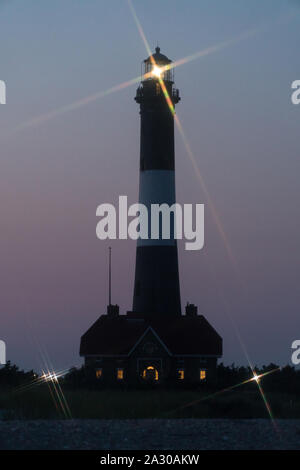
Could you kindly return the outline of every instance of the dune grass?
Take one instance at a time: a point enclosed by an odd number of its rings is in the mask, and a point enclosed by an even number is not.
[[[71,390],[65,389],[64,395],[73,418],[88,419],[128,419],[153,418],[267,418],[268,414],[262,398],[257,390],[249,391],[233,391],[215,395],[211,391],[171,390]],[[41,385],[26,391],[16,391],[16,389],[0,389],[0,407],[3,419],[57,419],[65,417],[60,405],[56,406],[47,385]],[[288,395],[281,393],[269,393],[267,397],[269,401],[275,417],[280,418],[300,418],[300,399],[295,396]]]

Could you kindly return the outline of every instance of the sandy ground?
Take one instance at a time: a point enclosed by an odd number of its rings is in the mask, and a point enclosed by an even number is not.
[[[59,449],[131,450],[166,450],[239,449],[300,449],[300,420],[279,420],[274,423],[268,420],[261,419],[255,420],[212,420],[192,419],[160,420],[154,419],[152,420],[102,420],[46,421],[39,420],[33,421],[0,421],[0,449],[32,449],[36,450]]]

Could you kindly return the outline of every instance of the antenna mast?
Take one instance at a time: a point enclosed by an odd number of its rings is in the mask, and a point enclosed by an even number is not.
[[[111,247],[109,247],[109,305],[111,305]]]

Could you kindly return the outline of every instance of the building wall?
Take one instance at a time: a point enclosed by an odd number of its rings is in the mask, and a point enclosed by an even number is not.
[[[157,370],[158,374],[158,380],[154,380],[154,383],[166,385],[185,384],[199,384],[207,382],[214,379],[215,375],[217,359],[213,357],[202,357],[172,356],[150,329],[137,345],[129,356],[101,357],[86,358],[85,364],[95,369],[95,375],[97,370],[102,369],[102,374],[98,381],[106,385],[113,386],[119,384],[127,384],[133,386],[137,386],[145,383],[143,376],[144,371],[148,368],[153,368]],[[117,369],[123,369],[124,373],[123,380],[117,380]],[[200,380],[200,370],[205,371],[205,380]],[[179,370],[184,371],[184,376],[183,381],[179,379]]]

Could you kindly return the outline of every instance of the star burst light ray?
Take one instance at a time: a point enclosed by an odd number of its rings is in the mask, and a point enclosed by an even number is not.
[[[62,389],[58,379],[59,377],[57,373],[53,370],[48,370],[47,373],[43,372],[44,381],[48,384],[50,393],[57,409],[61,410],[66,419],[72,419],[72,415],[65,396]]]
[[[20,387],[14,391],[17,393],[23,392],[43,383],[47,383],[50,395],[58,412],[61,411],[66,419],[72,419],[72,414],[61,386],[58,379],[63,376],[69,370],[64,370],[56,371],[51,363],[48,353],[34,334],[28,318],[27,319],[27,324],[30,334],[31,339],[39,354],[39,361],[41,365],[42,375],[36,378],[28,384]]]
[[[34,379],[30,382],[24,385],[22,385],[18,387],[14,390],[16,393],[21,392],[23,392],[35,387],[36,386],[51,380],[55,378],[57,380],[61,377],[65,375],[65,373],[69,370],[57,371],[52,371],[52,374],[50,371],[46,373],[43,369],[42,373],[39,377],[36,373]]]
[[[97,92],[86,97],[64,106],[26,121],[15,128],[15,132],[28,128],[30,128],[43,123],[68,112],[78,109],[90,103],[100,99],[113,93],[119,91],[139,82],[141,77],[139,76],[112,87],[104,91]]]
[[[215,397],[238,388],[251,382],[256,381],[257,384],[260,384],[261,379],[268,375],[280,370],[280,368],[275,368],[259,375],[254,372],[253,376],[239,383],[229,387],[223,389],[203,397],[184,404],[170,411],[164,413],[165,415],[172,414],[200,403],[208,400]],[[263,395],[267,411],[273,422],[274,420],[270,406],[266,398],[261,389],[260,391]]]
[[[236,262],[227,237],[220,218],[215,205],[213,202],[203,177],[198,166],[193,152],[187,138],[180,120],[175,112],[175,109],[164,82],[160,75],[168,68],[174,68],[176,63],[180,65],[187,62],[216,51],[239,40],[240,39],[236,38],[199,52],[166,66],[160,67],[162,73],[156,75],[166,100],[182,139],[186,150],[207,201],[210,210],[214,221],[225,246],[228,255],[236,270]],[[132,0],[127,0],[138,30],[144,43],[146,50],[149,55],[154,69],[158,68],[154,58],[153,57],[149,44],[133,5]],[[240,38],[249,36],[250,32],[246,32]],[[254,34],[253,30],[251,34]]]
[[[46,368],[42,370],[42,374],[33,379],[30,383],[17,387],[14,391],[14,393],[23,393],[32,389],[38,386],[46,383],[48,386],[49,392],[52,399],[57,410],[62,412],[66,419],[72,419],[72,415],[66,399],[59,382],[59,378],[63,377],[68,370],[54,371],[56,370]]]
[[[220,299],[223,303],[225,307],[225,312],[237,337],[242,350],[246,358],[253,375],[252,380],[256,381],[262,398],[267,409],[269,415],[272,421],[272,423],[276,431],[279,431],[273,416],[273,414],[270,406],[263,391],[260,380],[261,375],[257,375],[254,367],[251,361],[245,344],[241,336],[238,328],[235,322],[230,313],[230,308],[224,296],[221,292],[215,278],[214,280],[215,284],[217,293]],[[212,266],[209,263],[208,266],[214,278],[216,277]],[[272,371],[280,370],[280,368],[277,368]]]
[[[237,265],[229,242],[224,229],[215,205],[211,197],[204,179],[197,163],[195,157],[178,116],[175,112],[175,109],[164,82],[161,77],[162,73],[159,73],[157,77],[170,111],[174,117],[175,122],[183,141],[186,150],[197,176],[206,199],[214,221],[225,246],[227,253],[232,264],[237,271]],[[149,54],[154,69],[158,68],[151,52],[150,47],[131,0],[128,0],[128,3],[139,32],[144,43],[146,49]],[[181,63],[185,63],[193,58],[200,57],[201,52],[200,52],[181,60]],[[210,52],[216,51],[225,46],[220,45],[210,48]],[[236,41],[238,39],[225,42],[228,45]],[[162,72],[169,66],[161,67]],[[202,52],[203,55],[208,54],[208,50]],[[250,31],[243,36],[248,37]],[[175,66],[176,62],[170,66]]]
[[[97,92],[88,96],[73,102],[28,120],[22,123],[13,130],[8,136],[15,135],[13,133],[34,127],[67,113],[80,108],[111,94],[122,90],[134,84],[136,84],[141,81],[141,76],[139,76],[109,88],[106,90]],[[196,52],[178,60],[167,66],[161,67],[161,73],[172,68],[177,67],[219,51],[242,40],[252,36],[260,30],[254,29],[246,32],[238,36]],[[151,52],[144,33],[136,14],[131,0],[128,0],[129,5],[145,45],[147,44],[147,51],[151,57]],[[146,78],[152,74],[150,73],[143,76]]]
[[[158,67],[153,56],[147,39],[133,5],[132,1],[128,0],[128,4],[131,11],[138,30],[148,53],[153,66],[153,71],[160,70],[154,73],[158,80],[171,113],[174,117],[175,122],[181,136],[188,155],[191,161],[205,196],[214,221],[216,225],[232,265],[237,274],[239,275],[234,255],[217,210],[208,190],[207,186],[198,166],[193,152],[187,138],[182,125],[175,111],[174,106],[164,82],[162,78],[162,74],[167,68],[176,67],[176,62],[170,66]],[[255,380],[256,382],[270,418],[275,428],[276,426],[270,405],[267,400],[260,383],[260,378],[269,373],[267,373],[257,376],[249,357],[246,347],[242,339],[237,326],[228,312],[230,319],[238,338],[240,344],[244,352],[253,376],[252,378],[227,390],[237,387],[247,382]],[[183,64],[189,61],[208,54],[214,52],[257,33],[257,28],[250,31],[247,31],[238,38],[227,41],[217,46],[212,47],[200,52],[177,61],[177,64]]]
[[[208,203],[212,215],[225,246],[228,255],[233,265],[236,265],[236,261],[224,230],[219,216],[207,188],[203,177],[198,166],[194,155],[177,114],[175,114],[175,110],[161,76],[165,70],[183,65],[200,58],[219,51],[222,49],[254,35],[258,33],[259,29],[253,29],[243,33],[239,36],[220,43],[194,53],[187,56],[174,62],[169,66],[161,67],[158,76],[159,82],[171,112],[173,113],[175,122],[181,136],[188,155],[190,159]],[[24,122],[15,128],[14,132],[33,127],[66,113],[80,108],[88,104],[113,93],[119,91],[139,82],[142,78],[139,76],[105,90],[98,92],[54,110],[36,117]],[[33,386],[45,381],[56,385],[55,389],[61,391],[56,391],[60,396],[63,403],[66,403],[65,398],[59,384],[58,379],[60,375],[52,369],[47,369],[45,376],[39,377],[30,384],[20,389]],[[238,332],[238,328],[234,327],[247,358],[249,364],[253,373],[253,378],[249,380],[256,380],[262,396],[271,416],[272,414],[260,384],[260,379],[264,374],[260,376],[256,376],[245,347]],[[127,0],[136,24],[150,57],[154,60],[148,43],[142,27],[136,13],[131,0]],[[288,15],[284,20],[289,19],[296,16],[296,13]],[[144,76],[145,79],[151,73]],[[69,409],[67,403],[65,408]]]
[[[44,362],[46,366],[47,373],[43,372],[44,378],[49,387],[50,393],[58,409],[60,408],[62,412],[66,419],[72,419],[72,415],[64,393],[58,379],[59,377],[59,373],[55,371],[52,364],[46,351],[41,351],[44,358]]]

